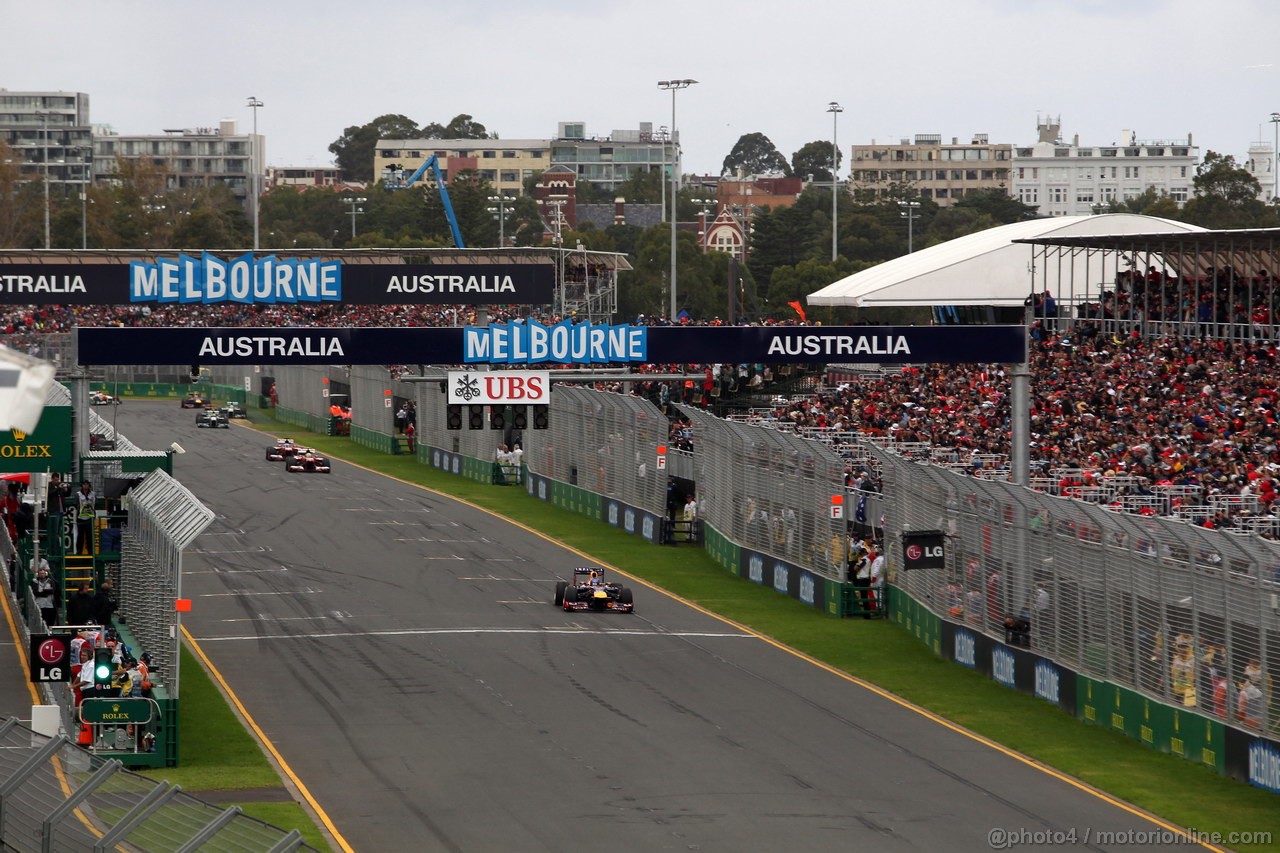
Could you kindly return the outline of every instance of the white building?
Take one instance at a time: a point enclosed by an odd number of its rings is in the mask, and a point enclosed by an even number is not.
[[[1244,166],[1245,170],[1258,181],[1261,189],[1258,199],[1269,204],[1275,196],[1276,182],[1276,151],[1271,143],[1258,141],[1251,144],[1248,151],[1248,156]]]
[[[1043,216],[1089,215],[1096,206],[1133,199],[1152,188],[1159,196],[1167,195],[1181,207],[1191,197],[1198,155],[1189,133],[1185,140],[1139,140],[1133,131],[1122,131],[1118,141],[1105,146],[1081,147],[1078,136],[1068,144],[1060,138],[1060,121],[1046,117],[1038,122],[1039,141],[1031,148],[1015,147],[1012,168],[1012,195],[1025,204],[1036,207]]]

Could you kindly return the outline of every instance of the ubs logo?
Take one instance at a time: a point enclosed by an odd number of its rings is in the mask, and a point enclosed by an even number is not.
[[[608,508],[607,519],[608,517],[608,523],[614,526],[617,526],[619,513],[618,512],[618,504],[610,504]]]
[[[748,568],[748,576],[751,581],[758,583],[763,583],[763,559],[760,555],[752,554],[749,559]]]
[[[629,533],[635,533],[635,513],[633,509],[628,508],[625,512],[623,518],[623,526],[625,531]]]
[[[654,521],[652,517],[646,515],[642,522],[642,536],[647,540],[653,541],[654,537]]]

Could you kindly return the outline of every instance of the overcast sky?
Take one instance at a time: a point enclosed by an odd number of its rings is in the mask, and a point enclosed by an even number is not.
[[[257,118],[270,166],[331,164],[329,145],[349,126],[401,112],[421,125],[467,113],[503,138],[549,138],[560,121],[585,121],[588,135],[671,124],[672,94],[657,88],[659,79],[692,78],[700,83],[675,95],[686,172],[715,173],[741,134],[761,132],[788,158],[807,141],[832,139],[831,100],[842,104],[837,134],[847,168],[848,145],[937,132],[947,141],[986,132],[993,143],[1033,144],[1038,115],[1061,116],[1063,138],[1094,146],[1116,143],[1125,128],[1145,139],[1181,139],[1244,161],[1250,142],[1275,140],[1269,114],[1280,109],[1280,60],[1271,46],[1280,30],[1280,2],[1270,0],[990,0],[909,0],[871,3],[860,0],[539,0],[334,2],[330,0],[224,0],[215,4],[150,0],[64,0],[56,4],[0,0],[6,47],[0,53],[0,87],[89,92],[92,121],[125,134],[157,134],[169,128],[209,127],[228,117],[251,129],[250,95],[264,102]]]

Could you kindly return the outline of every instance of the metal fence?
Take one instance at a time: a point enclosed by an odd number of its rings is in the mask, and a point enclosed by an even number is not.
[[[1030,646],[1092,677],[1124,685],[1166,702],[1198,710],[1257,731],[1280,732],[1272,674],[1280,658],[1280,544],[1249,534],[1206,529],[1174,518],[1127,514],[1094,503],[1053,496],[999,481],[914,462],[875,446],[869,449],[883,478],[886,537],[891,548],[904,530],[941,530],[949,543],[946,571],[898,572],[892,581],[936,613],[1006,640],[1006,619],[1028,621]]]
[[[682,405],[676,408],[692,422],[699,519],[742,547],[769,554],[833,580],[847,581],[847,550],[846,519],[832,517],[833,496],[844,497],[844,462],[828,444],[764,426],[719,419],[700,409]]]
[[[447,397],[437,382],[415,382],[415,392],[417,442],[420,447],[433,446],[461,455],[491,462],[495,461],[498,445],[506,443],[505,431],[485,429],[468,429],[466,407],[463,414],[464,421],[462,430],[447,430]]]
[[[151,653],[155,668],[162,676],[171,698],[179,699],[179,619],[173,603],[181,598],[182,553],[212,522],[214,514],[183,486],[162,471],[155,471],[131,491],[129,498],[129,521],[122,536],[122,571],[118,591],[121,611],[128,614],[129,628],[140,645]]]
[[[532,472],[568,483],[663,517],[667,515],[667,476],[656,468],[656,450],[666,444],[669,431],[667,416],[645,399],[559,383],[551,396],[549,419],[552,429],[526,431],[525,461]]]
[[[11,718],[0,723],[0,849],[17,853],[76,853],[106,850],[193,851],[236,853],[282,853],[315,849],[303,843],[297,830],[287,832],[240,813],[239,807],[216,807],[181,792],[180,788],[167,782],[157,782],[123,769],[120,762],[87,753],[61,737],[45,738]]]

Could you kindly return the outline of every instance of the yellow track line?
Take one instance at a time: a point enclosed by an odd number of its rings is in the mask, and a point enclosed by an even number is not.
[[[21,644],[21,636],[17,626],[17,622],[8,596],[0,596],[4,598],[4,610],[5,618],[18,653],[21,669],[34,705],[42,705],[41,697],[34,682],[30,681],[30,669],[26,651]],[[60,756],[54,754],[52,761],[55,775],[64,797],[69,798],[73,792],[72,786],[66,776]],[[101,838],[104,833],[98,827],[80,807],[76,807],[73,812],[84,827],[96,837]]]
[[[308,804],[315,812],[334,839],[345,853],[356,853],[345,839],[327,813],[261,729],[222,675],[184,625],[182,629],[183,636],[189,646],[234,705],[258,740],[278,764],[281,770],[297,788]]]
[[[7,596],[2,596],[4,600],[4,613],[9,630],[19,657],[23,674],[33,705],[43,704],[34,683],[30,679],[30,670],[26,650],[22,645],[20,632],[12,608],[11,599]]]

